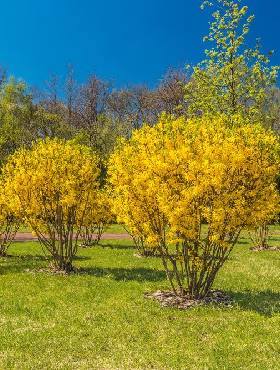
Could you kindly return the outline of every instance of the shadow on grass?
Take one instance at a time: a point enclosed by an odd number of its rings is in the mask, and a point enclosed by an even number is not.
[[[20,263],[22,261],[28,261],[32,262],[41,261],[46,261],[50,259],[48,256],[40,255],[31,255],[25,254],[27,255],[15,255],[11,256],[16,260],[17,259],[19,259]]]
[[[147,281],[158,281],[165,280],[166,278],[165,272],[151,269],[143,268],[108,268],[91,267],[87,268],[81,268],[79,273],[92,275],[98,277],[108,277],[114,280],[119,281],[132,281],[132,280],[140,282]]]
[[[4,274],[19,273],[26,272],[30,269],[39,269],[49,265],[48,264],[52,261],[52,256],[36,255],[9,255],[5,257],[0,257],[0,274]],[[85,256],[75,256],[72,261],[85,260],[89,260],[92,258]]]
[[[242,239],[238,240],[237,246],[239,243],[239,245],[243,245],[250,244],[250,241],[246,239]]]
[[[27,272],[30,270],[32,270],[44,267],[45,265],[42,260],[41,262],[35,261],[33,263],[29,261],[25,260],[20,263],[16,263],[16,261],[11,262],[6,264],[1,264],[0,267],[0,275],[14,274]]]
[[[106,243],[107,244],[100,244],[99,246],[103,248],[116,249],[117,251],[117,249],[121,250],[134,249],[136,250],[136,247],[133,245],[122,245]]]
[[[5,256],[1,256],[0,258],[0,262],[7,262],[11,261],[16,262],[16,261],[20,262],[24,260],[28,261],[35,260],[33,261],[40,260],[46,260],[47,258],[47,257],[40,255],[20,255],[12,254],[8,254]]]
[[[86,260],[91,260],[91,257],[78,255],[79,256],[74,256],[73,259],[73,261]]]
[[[18,262],[25,261],[35,262],[38,261],[48,261],[52,260],[52,257],[47,255],[46,256],[42,255],[31,255],[25,254],[27,255],[9,255],[2,257],[0,257],[0,261],[5,261],[14,260],[15,262],[18,260],[20,261]],[[72,261],[77,260],[90,260],[91,258],[87,256],[74,256]]]
[[[280,313],[280,293],[271,291],[269,290],[259,292],[250,291],[238,292],[227,292],[232,298],[234,302],[236,302],[241,308],[254,311],[260,314],[265,316],[270,317],[274,314]]]

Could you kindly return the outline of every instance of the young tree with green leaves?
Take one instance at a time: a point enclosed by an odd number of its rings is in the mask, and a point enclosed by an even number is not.
[[[245,41],[254,18],[253,14],[248,16],[248,6],[241,6],[241,0],[214,0],[213,2],[203,1],[201,8],[214,7],[216,11],[212,12],[213,21],[210,26],[209,34],[203,40],[212,43],[212,48],[205,50],[206,59],[193,68],[193,72],[189,82],[186,86],[186,92],[185,97],[188,103],[187,113],[191,116],[207,113],[217,114],[221,113],[226,114],[231,121],[233,115],[239,114],[253,122],[262,121],[268,121],[270,112],[267,106],[268,92],[276,82],[279,66],[270,66],[270,57],[273,52],[264,55],[260,49],[260,43],[258,39],[255,47],[247,49]]]
[[[27,85],[23,82],[12,77],[4,80],[0,85],[0,162],[4,161],[8,155],[12,154],[19,148],[24,147],[29,148],[32,144],[36,140],[48,137],[56,137],[69,139],[73,136],[74,130],[66,122],[61,115],[54,112],[49,112],[43,105],[34,103],[34,97]]]

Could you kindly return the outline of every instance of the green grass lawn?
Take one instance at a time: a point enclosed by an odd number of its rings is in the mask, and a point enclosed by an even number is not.
[[[9,251],[14,257],[2,258],[0,262],[1,289],[0,294],[0,369],[212,369],[258,369],[262,370],[279,369],[280,351],[280,252],[249,252],[248,239],[241,239],[227,264],[223,268],[214,287],[224,290],[230,294],[235,302],[233,307],[202,306],[183,311],[173,308],[162,308],[157,302],[144,298],[144,292],[168,288],[160,261],[154,258],[136,258],[130,241],[103,241],[104,248],[81,249],[74,265],[81,268],[80,273],[64,276],[34,271],[48,264],[38,243],[14,243]],[[279,243],[274,236],[274,244]]]
[[[117,234],[122,233],[126,233],[126,231],[123,227],[122,225],[116,224],[112,224],[110,225],[106,228],[105,232],[110,233],[115,233]]]

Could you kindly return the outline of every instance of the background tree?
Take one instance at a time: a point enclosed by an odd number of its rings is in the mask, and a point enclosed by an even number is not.
[[[41,99],[39,103],[38,98],[29,89],[24,82],[15,80],[14,78],[9,78],[0,83],[0,158],[2,162],[17,149],[21,147],[31,148],[32,142],[42,138],[51,137],[70,138],[73,134],[73,130],[66,122],[63,118],[61,111],[62,104],[58,102],[58,98],[56,98],[56,103]]]
[[[255,16],[247,16],[248,6],[241,6],[241,0],[234,1],[230,0],[216,0],[212,2],[204,1],[201,7],[214,6],[215,10],[212,15],[214,20],[210,25],[210,30],[208,36],[204,37],[205,41],[211,42],[213,46],[205,51],[206,59],[193,69],[189,82],[186,86],[186,93],[185,97],[188,103],[188,112],[189,116],[207,113],[219,113],[226,114],[230,121],[234,114],[240,114],[244,117],[249,117],[251,122],[269,122],[269,110],[265,108],[269,102],[269,91],[275,83],[277,78],[278,66],[271,67],[269,56],[261,53],[258,39],[255,48],[245,48],[245,39]]]
[[[265,113],[266,111],[266,121],[268,126],[273,128],[273,129],[279,136],[280,132],[280,92],[279,88],[275,86],[275,87],[271,88],[268,93],[268,97],[264,110]]]
[[[1,84],[0,89],[0,151],[2,160],[9,154],[14,152],[18,147],[30,144],[34,137],[33,123],[32,119],[34,114],[34,110],[32,104],[32,98],[30,94],[28,94],[26,86],[23,82],[18,82],[13,78],[11,78]]]
[[[46,82],[45,88],[41,90],[29,87],[23,82],[10,77],[0,71],[0,153],[3,160],[17,149],[21,147],[30,147],[34,141],[47,137],[54,138],[70,139],[75,138],[76,142],[86,145],[92,148],[103,157],[105,161],[113,150],[119,137],[130,137],[133,129],[141,127],[145,123],[153,126],[163,111],[177,116],[185,111],[184,92],[184,86],[186,82],[186,75],[180,70],[169,70],[156,88],[152,89],[142,85],[118,89],[113,88],[112,84],[99,78],[95,75],[90,75],[85,82],[78,82],[75,78],[74,69],[69,65],[64,83],[61,77],[53,74]]]
[[[187,103],[185,99],[185,87],[188,81],[186,72],[180,69],[169,69],[161,81],[155,92],[157,99],[158,104],[156,120],[157,120],[162,112],[178,117],[186,112],[187,107]]]

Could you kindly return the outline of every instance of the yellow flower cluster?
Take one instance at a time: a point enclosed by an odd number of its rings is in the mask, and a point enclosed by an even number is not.
[[[96,157],[85,147],[62,141],[58,139],[46,139],[48,140],[38,142],[31,150],[21,149],[11,156],[4,168],[3,173],[5,192],[10,208],[19,215],[23,215],[27,220],[32,220],[35,224],[43,222],[46,218],[55,216],[57,207],[61,207],[66,211],[72,207],[78,207],[81,216],[89,200],[89,195],[96,191],[98,184],[97,180],[99,173],[97,165],[98,161]]]
[[[111,209],[111,206],[109,198],[109,193],[104,189],[100,189],[95,193],[90,193],[89,200],[84,219],[83,220],[83,226],[90,227],[95,227],[95,225],[102,224],[106,225],[112,221],[113,217]]]
[[[155,127],[146,127],[135,132],[130,141],[121,143],[111,159],[109,169],[110,181],[114,188],[113,208],[119,219],[133,229],[139,225],[140,232],[153,243],[159,243],[160,239],[168,235],[171,240],[179,235],[186,239],[195,240],[199,238],[200,226],[203,221],[208,223],[212,240],[223,240],[237,230],[246,226],[254,226],[271,217],[275,214],[279,201],[274,180],[278,170],[278,142],[274,135],[259,125],[237,125],[229,128],[223,118],[209,118],[186,120],[182,118],[174,120],[167,117],[163,117]]]
[[[81,231],[81,235],[83,243],[83,246],[90,246],[99,243],[101,237],[104,232],[108,226],[113,220],[113,216],[111,208],[110,197],[109,192],[105,189],[100,189],[94,194],[90,194],[90,198],[88,204],[82,224]],[[96,234],[95,239],[93,234]]]

